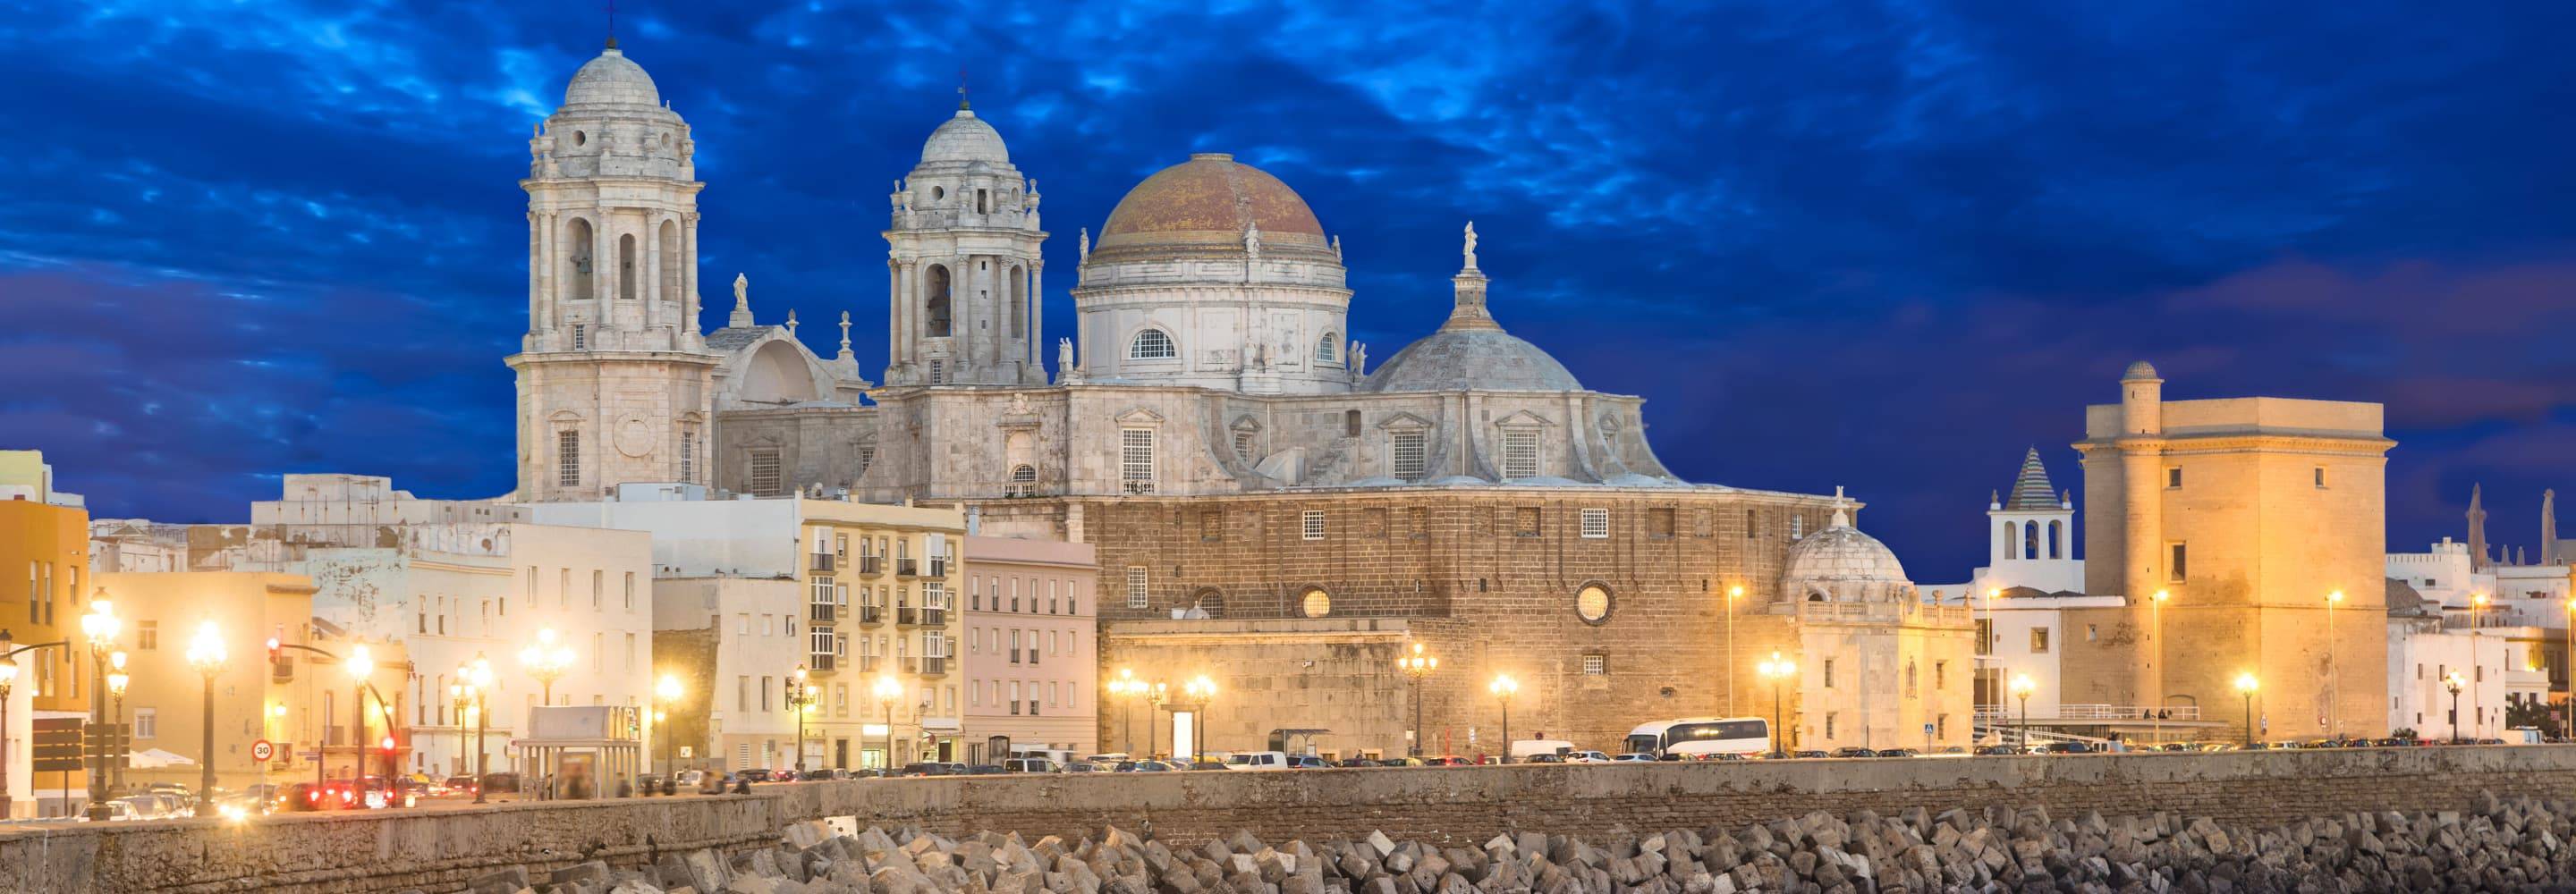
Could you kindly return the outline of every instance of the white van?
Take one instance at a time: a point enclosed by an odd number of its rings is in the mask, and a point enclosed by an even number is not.
[[[1526,762],[1529,758],[1540,755],[1563,755],[1575,750],[1574,742],[1565,740],[1530,739],[1532,740],[1516,740],[1510,743],[1510,755],[1515,762]]]
[[[1237,752],[1226,756],[1224,765],[1227,770],[1246,770],[1269,771],[1290,769],[1285,752],[1273,751],[1254,751],[1252,752]]]

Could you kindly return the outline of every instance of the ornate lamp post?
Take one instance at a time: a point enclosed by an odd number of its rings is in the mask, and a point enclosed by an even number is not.
[[[2242,672],[2235,678],[2234,687],[2243,697],[2245,714],[2245,743],[2250,749],[2255,739],[2255,728],[2251,708],[2251,700],[2259,688],[2259,679],[2252,672]]]
[[[675,675],[666,673],[660,677],[655,690],[658,705],[653,718],[654,723],[653,734],[660,742],[663,755],[663,782],[662,789],[664,794],[675,794],[674,786],[675,772],[671,756],[671,738],[664,728],[668,713],[683,693],[682,685]]]
[[[485,778],[488,774],[488,757],[484,749],[487,721],[488,694],[493,682],[493,675],[488,661],[480,652],[469,662],[458,665],[455,678],[459,682],[451,689],[460,697],[460,708],[470,700],[475,719],[474,771],[475,804],[487,803]]]
[[[1116,676],[1103,685],[1109,695],[1116,697],[1140,695],[1142,683],[1134,678],[1131,670],[1122,667]],[[1132,750],[1135,713],[1131,704],[1126,711],[1127,718],[1125,742],[1128,749]]]
[[[121,625],[102,587],[90,603],[89,610],[79,621],[83,637],[90,647],[94,668],[93,681],[104,681],[107,676],[108,655],[112,650]],[[108,821],[112,814],[107,804],[107,753],[108,737],[103,734],[97,737],[101,746],[89,773],[86,816],[91,822]],[[106,719],[107,695],[105,685],[93,685],[91,693],[91,724],[103,727]]]
[[[1409,654],[1402,654],[1395,662],[1400,671],[1408,678],[1413,698],[1413,737],[1408,749],[1409,756],[1418,757],[1422,754],[1423,731],[1423,702],[1422,683],[1437,667],[1438,659],[1425,653],[1425,646],[1419,642],[1413,642]]]
[[[1786,757],[1785,732],[1781,727],[1782,719],[1781,685],[1783,680],[1797,673],[1796,663],[1775,651],[1769,660],[1761,661],[1757,668],[1757,674],[1770,683],[1774,697],[1774,712],[1772,721],[1773,757]]]
[[[2026,674],[2017,674],[2009,681],[2009,692],[2018,699],[2021,716],[2016,744],[2026,749],[2028,745],[2028,723],[2027,700],[2035,690],[2035,681]]]
[[[1155,682],[1144,688],[1143,695],[1148,707],[1148,741],[1147,758],[1152,758],[1157,753],[1155,747],[1157,735],[1156,728],[1158,724],[1161,707],[1168,699],[1167,684],[1160,682]]]
[[[529,674],[540,681],[542,689],[541,704],[551,705],[551,685],[567,671],[575,660],[574,652],[567,646],[557,645],[557,633],[548,627],[537,632],[537,643],[523,650],[521,659]]]
[[[1190,754],[1194,764],[1204,757],[1204,733],[1207,725],[1206,714],[1208,706],[1217,694],[1217,686],[1207,675],[1200,675],[1184,684],[1184,693],[1197,716],[1197,720],[1193,725],[1193,740]]]
[[[127,727],[123,701],[129,689],[130,675],[125,672],[129,655],[121,649],[110,653],[110,672],[105,678],[107,689],[113,705],[113,729],[118,733],[115,744],[125,747],[125,754],[116,755],[110,764],[110,793],[114,794],[124,791],[124,772],[126,763],[130,760],[130,732]]]
[[[2459,672],[2454,671],[2444,676],[2443,685],[2451,697],[2450,724],[2452,728],[2452,744],[2456,745],[2461,742],[2457,712],[2459,696],[2462,689],[2466,687],[2466,681]]]
[[[201,762],[201,787],[199,792],[198,815],[214,816],[212,793],[215,786],[214,753],[214,681],[224,668],[228,659],[227,650],[216,623],[209,619],[202,622],[186,653],[186,661],[202,675],[203,682]]]
[[[1501,763],[1510,764],[1512,741],[1509,734],[1509,713],[1510,703],[1518,688],[1518,682],[1508,675],[1498,675],[1489,685],[1489,690],[1497,699],[1500,705],[1502,720],[1502,750]]]
[[[786,703],[790,710],[795,713],[797,722],[794,768],[800,778],[805,771],[806,717],[809,708],[816,699],[818,689],[808,683],[808,668],[801,663],[794,669],[786,696]]]
[[[885,750],[883,755],[884,769],[891,771],[895,769],[894,756],[894,727],[892,723],[892,706],[902,694],[902,686],[890,673],[879,677],[872,687],[872,693],[879,702],[883,711],[885,743]]]
[[[2151,636],[2154,641],[2153,657],[2156,703],[2148,707],[2152,730],[2151,741],[2161,744],[2161,722],[2165,699],[2163,682],[2165,674],[2163,639],[2161,633],[2161,611],[2163,604],[2171,598],[2167,590],[2158,590],[2151,596],[2152,626]]]

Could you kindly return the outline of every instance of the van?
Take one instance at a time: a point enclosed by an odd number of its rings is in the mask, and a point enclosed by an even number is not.
[[[1509,748],[1510,756],[1516,761],[1523,761],[1539,755],[1564,755],[1575,750],[1574,742],[1565,740],[1528,739],[1511,741]]]
[[[1005,772],[1018,773],[1046,773],[1059,772],[1060,768],[1055,762],[1042,757],[1009,758],[1001,763]]]
[[[1225,760],[1224,767],[1229,770],[1260,770],[1264,771],[1288,769],[1288,760],[1285,752],[1273,751],[1253,751],[1230,754]]]

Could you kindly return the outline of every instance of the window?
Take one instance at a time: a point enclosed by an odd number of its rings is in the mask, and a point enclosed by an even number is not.
[[[1939,690],[1946,690],[1946,678],[1947,660],[1935,661],[1935,678],[1934,689]]]
[[[1597,676],[1606,674],[1606,655],[1602,653],[1587,653],[1582,658],[1582,671],[1583,675]]]
[[[750,676],[738,676],[737,687],[737,711],[750,711]]]
[[[594,570],[591,579],[591,598],[595,612],[603,608],[604,590],[604,571]]]
[[[1426,434],[1418,429],[1391,432],[1389,448],[1391,469],[1394,477],[1408,481],[1421,478],[1426,470]]]
[[[1301,516],[1302,539],[1311,541],[1325,539],[1325,513],[1320,510],[1305,510]]]
[[[1536,429],[1516,428],[1503,431],[1502,474],[1505,478],[1523,478],[1534,477],[1539,474],[1539,433]]]
[[[1344,415],[1345,421],[1345,436],[1355,438],[1362,436],[1363,417],[1361,411],[1355,409],[1345,411]]]
[[[1541,536],[1541,511],[1539,507],[1518,507],[1513,510],[1514,516],[1514,536],[1534,538]]]
[[[2085,627],[2085,637],[2087,642],[2098,642],[2098,625],[2088,623]]]
[[[1200,513],[1200,537],[1203,542],[1222,542],[1224,527],[1224,516],[1222,510],[1205,510]]]
[[[2050,629],[2043,627],[2037,627],[2030,630],[2030,650],[2032,654],[2045,654],[2049,652]]]
[[[572,334],[572,350],[586,350],[587,346],[586,331],[586,326],[582,324],[575,324],[571,326]]]
[[[1253,464],[1258,460],[1255,454],[1256,444],[1256,433],[1252,431],[1236,431],[1233,435],[1233,448],[1239,460],[1247,464]]]
[[[1006,496],[1017,497],[1025,497],[1034,496],[1036,492],[1036,474],[1032,465],[1023,464],[1012,467],[1009,484],[1006,490]]]
[[[137,651],[157,649],[157,621],[146,620],[137,622],[136,637]]]
[[[1319,363],[1329,364],[1338,361],[1339,351],[1337,332],[1327,331],[1322,335],[1317,344],[1314,359]]]
[[[1586,508],[1581,510],[1581,524],[1580,537],[1587,539],[1603,539],[1609,537],[1609,510],[1605,508]]]
[[[1154,493],[1155,433],[1152,429],[1127,428],[1121,430],[1121,475],[1126,493]]]
[[[1836,736],[1836,725],[1839,714],[1832,712],[1828,712],[1825,718],[1825,729],[1824,734],[1826,738],[1830,740]]]
[[[2182,486],[2183,476],[2182,470],[2178,466],[2166,468],[2166,481],[2165,486],[2170,489],[2177,489]]]
[[[680,433],[678,457],[679,472],[681,481],[688,482],[694,480],[695,432],[685,430]]]
[[[1803,516],[1793,513],[1789,519],[1789,526],[1788,537],[1793,541],[1803,539],[1804,531]]]
[[[1148,606],[1148,572],[1145,566],[1128,566],[1126,571],[1127,589],[1127,607],[1133,609],[1142,609]]]
[[[1670,539],[1675,536],[1675,510],[1671,508],[1652,508],[1647,511],[1648,536],[1653,539]]]
[[[2187,553],[2186,544],[2181,542],[2167,544],[2170,558],[2168,576],[2169,582],[2181,583],[2185,581],[2187,576]]]
[[[781,492],[780,453],[777,448],[756,448],[751,451],[750,492],[757,496],[778,496]]]
[[[1835,688],[1835,671],[1836,663],[1835,659],[1824,659],[1820,665],[1821,677],[1821,685],[1825,688]]]
[[[635,580],[635,574],[627,571],[624,575],[623,592],[623,608],[629,611],[634,610]]]
[[[137,708],[134,712],[131,734],[134,739],[152,739],[157,737],[157,708]]]
[[[1612,597],[1607,588],[1599,584],[1586,584],[1578,590],[1575,601],[1575,607],[1579,618],[1589,624],[1598,625],[1605,622],[1612,609]]]
[[[580,483],[580,436],[578,431],[566,430],[558,432],[558,484],[562,487],[577,487]]]
[[[810,652],[813,658],[813,664],[820,668],[829,669],[833,666],[831,660],[836,653],[836,638],[834,629],[827,626],[815,626],[809,628]]]
[[[2327,487],[2326,470],[2324,466],[2317,466],[2312,468],[2312,478],[2314,487],[2322,489]]]
[[[945,361],[941,359],[933,359],[929,361],[928,374],[928,384],[935,385],[946,385],[945,374]]]
[[[1331,602],[1329,594],[1320,588],[1309,588],[1302,597],[1302,609],[1305,617],[1316,618],[1324,617],[1329,614]]]
[[[858,474],[865,474],[872,465],[876,456],[877,448],[873,446],[863,446],[858,449]]]
[[[1157,328],[1148,328],[1139,332],[1131,341],[1129,357],[1133,359],[1171,359],[1177,357],[1176,345],[1168,334]]]
[[[1906,666],[1905,681],[1905,695],[1910,698],[1918,696],[1918,666],[1910,660]]]

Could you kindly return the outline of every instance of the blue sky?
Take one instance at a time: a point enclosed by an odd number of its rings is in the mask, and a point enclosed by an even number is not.
[[[957,70],[1043,192],[1057,259],[1140,178],[1195,151],[1230,151],[1290,182],[1345,243],[1355,291],[1351,328],[1382,359],[1445,316],[1460,223],[1476,221],[1499,319],[1558,355],[1592,388],[1647,396],[1650,433],[1666,463],[1693,480],[1813,492],[1846,485],[1919,581],[1961,580],[1984,553],[1983,501],[2037,444],[2061,487],[2076,487],[2082,404],[2109,401],[2129,360],[2155,361],[2175,398],[2254,394],[2380,401],[2390,407],[2389,542],[2403,549],[2457,530],[2470,483],[2486,483],[2497,542],[2533,544],[2539,496],[2576,457],[2576,215],[2573,8],[2563,4],[2074,4],[2041,2],[1600,4],[1544,3],[705,4],[628,0],[617,33],[698,138],[710,327],[728,307],[721,284],[745,271],[762,317],[853,315],[863,369],[883,366],[882,195],[953,106]],[[511,487],[511,374],[500,362],[524,327],[524,139],[606,31],[596,2],[0,2],[0,382],[0,446],[43,448],[98,515],[240,521],[285,471],[375,472],[428,497],[490,496]],[[1049,329],[1072,327],[1064,275],[1050,279]]]

